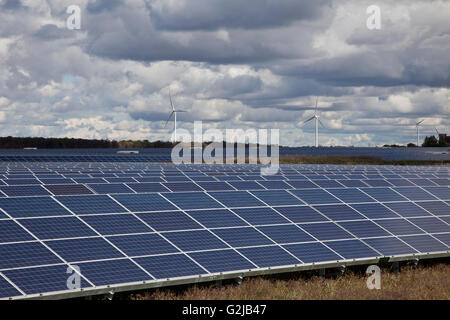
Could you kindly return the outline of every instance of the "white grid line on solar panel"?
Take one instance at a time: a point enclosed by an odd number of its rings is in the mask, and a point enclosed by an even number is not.
[[[6,213],[0,208],[1,211],[9,216],[9,218],[13,221],[18,225],[26,232],[31,236],[37,240],[36,243],[38,243],[42,246],[44,247],[61,261],[66,264],[69,265],[69,263],[61,256],[50,247],[43,241],[36,236],[29,230],[19,222],[15,219]],[[77,273],[84,279],[88,281],[87,282],[93,285],[92,283],[83,276],[76,270],[73,271]]]
[[[134,213],[130,211],[124,206],[115,199],[112,196],[111,198],[124,208],[142,223],[144,224],[165,240],[178,250],[178,251],[183,253],[183,251],[179,247],[158,231],[152,227],[144,220],[140,217]],[[209,273],[206,269],[195,261],[195,260],[188,256],[188,258],[196,264],[201,268],[208,273]],[[154,278],[157,278],[152,275],[150,275]],[[166,201],[170,202],[167,198]],[[146,273],[150,274],[147,270]],[[172,205],[176,206],[172,203]]]
[[[403,240],[398,237],[399,236],[393,235],[396,237],[405,244],[414,249],[414,248]],[[375,222],[374,223],[386,231],[392,234],[391,232],[382,226]],[[429,235],[436,240],[445,245],[447,245],[446,244],[429,234],[427,235]],[[402,217],[402,216],[389,208],[387,208],[396,214],[400,217]],[[383,205],[383,202],[381,202],[376,199],[375,199],[377,203]],[[426,211],[433,216],[436,216],[427,210],[424,210]],[[423,231],[425,231],[424,230],[415,225],[414,226]],[[357,211],[361,214],[363,215],[363,214],[354,208]],[[363,192],[365,191],[361,190],[359,190]],[[414,202],[410,201],[408,201],[412,203]],[[371,196],[367,194],[368,193],[365,193],[369,196]],[[366,218],[368,217],[364,215]],[[441,218],[440,220],[442,221]]]
[[[99,236],[111,246],[115,248],[118,251],[124,256],[127,257],[127,255],[119,248],[113,243],[107,239],[100,233],[94,228],[91,226],[80,217],[76,217],[78,216],[68,208],[64,206],[64,204],[60,202],[56,199],[53,199],[56,201],[67,210],[73,214],[77,219],[89,228]],[[146,270],[136,263],[134,261],[133,263],[146,273],[148,275],[152,278],[154,278],[153,276],[149,274]],[[154,230],[151,227],[150,230]],[[89,281],[89,283],[94,284]],[[109,196],[109,198],[113,198],[111,197]],[[126,208],[123,209],[127,210]]]
[[[252,264],[253,264],[249,259],[236,250],[234,250],[232,246],[218,236],[213,232],[212,232],[196,219],[183,210],[174,203],[170,201],[170,200],[166,198],[166,200],[170,202],[176,207],[186,215],[188,216],[205,229],[208,230],[209,233],[221,241],[228,246],[228,247],[236,252],[245,259]],[[212,200],[216,200],[212,197],[207,193],[205,193],[209,196],[210,196]],[[206,270],[208,270],[207,269],[202,266],[203,269]],[[197,263],[196,261],[189,256],[189,257]]]

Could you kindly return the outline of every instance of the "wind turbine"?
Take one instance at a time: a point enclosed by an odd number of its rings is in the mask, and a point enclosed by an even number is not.
[[[307,120],[302,123],[305,124],[310,121],[314,119],[315,121],[315,147],[317,147],[319,146],[318,135],[318,125],[319,123],[324,127],[323,123],[320,121],[319,116],[317,113],[318,98],[316,98],[315,112],[313,116]]]
[[[169,93],[170,103],[172,111],[169,116],[169,117],[166,122],[164,127],[166,127],[168,123],[172,116],[173,114],[174,118],[174,134],[172,138],[173,142],[176,142],[177,140],[177,113],[180,112],[186,112],[188,111],[180,110],[176,110],[173,104],[171,95],[170,86],[169,89]]]
[[[420,124],[426,119],[424,119],[420,121],[415,124],[416,128],[417,138],[417,147],[419,147],[419,130]]]

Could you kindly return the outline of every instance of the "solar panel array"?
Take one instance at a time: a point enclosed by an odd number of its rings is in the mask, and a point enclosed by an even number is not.
[[[408,258],[414,256],[449,256],[450,250],[450,167],[339,166],[329,165],[282,165],[278,175],[262,176],[258,165],[184,165],[136,163],[89,163],[51,162],[47,163],[0,163],[0,298],[46,296],[125,286],[143,287],[155,284],[168,284],[178,279],[194,282],[203,277],[264,271],[275,268],[279,270],[313,265],[318,268],[324,263],[359,263],[383,257]],[[80,288],[68,290],[68,279],[73,274],[80,275]]]

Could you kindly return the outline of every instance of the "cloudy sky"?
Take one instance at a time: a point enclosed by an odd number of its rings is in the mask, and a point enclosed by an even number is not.
[[[316,96],[318,96],[320,116],[325,128],[320,130],[320,145],[372,146],[387,143],[405,143],[415,141],[415,122],[425,118],[422,134],[435,134],[435,129],[450,132],[450,1],[414,0],[178,0],[0,0],[0,135],[131,139],[168,140],[171,128],[164,125],[169,113],[168,90],[170,85],[176,106],[189,111],[179,115],[178,127],[191,129],[195,120],[203,120],[204,128],[280,128],[280,144],[293,146],[312,145],[314,140],[314,124],[302,122],[312,116]],[[381,9],[381,30],[368,30],[366,8],[374,3]],[[66,11],[71,4],[81,7],[81,30],[68,30],[66,21],[69,16]]]

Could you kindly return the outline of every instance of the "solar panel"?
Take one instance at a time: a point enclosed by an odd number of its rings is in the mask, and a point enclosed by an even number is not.
[[[233,250],[216,250],[214,251],[210,251],[190,253],[189,256],[203,266],[210,272],[224,272],[232,270],[246,270],[251,269],[257,267],[245,258]]]
[[[171,204],[164,198],[157,194],[126,194],[122,195],[113,195],[112,197],[129,210],[133,212],[137,212],[169,210],[174,210],[177,208]]]
[[[42,161],[0,166],[0,178],[15,185],[0,185],[0,297],[33,297],[42,293],[56,296],[68,293],[78,296],[83,291],[67,289],[69,264],[79,267],[84,291],[106,292],[122,283],[134,288],[163,285],[173,284],[180,279],[185,283],[214,279],[217,274],[227,277],[250,273],[264,274],[268,267],[277,267],[281,270],[319,268],[321,262],[337,266],[349,263],[363,263],[384,257],[408,260],[413,254],[421,258],[446,256],[450,255],[450,197],[447,167],[401,167],[316,165],[281,165],[278,175],[261,177],[259,165],[174,165],[169,163],[125,162],[110,156],[85,156],[82,162],[76,157],[65,158],[64,162],[46,162]],[[106,159],[112,162],[91,162],[97,159]]]
[[[85,186],[81,184],[72,184],[74,185],[66,184],[61,184],[59,185],[44,185],[45,188],[55,195],[77,195],[92,194],[93,192],[91,191]]]

